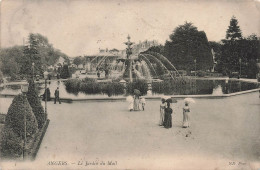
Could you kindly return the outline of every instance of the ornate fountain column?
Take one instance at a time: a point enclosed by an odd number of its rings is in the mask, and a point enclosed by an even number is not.
[[[127,58],[126,60],[128,60],[128,65],[127,67],[129,68],[127,68],[129,72],[129,81],[131,82],[133,81],[132,72],[132,61],[131,57],[130,57],[132,53],[132,49],[131,45],[133,44],[130,40],[131,37],[128,35],[127,39],[129,40],[126,42],[125,43],[127,46],[126,50]]]

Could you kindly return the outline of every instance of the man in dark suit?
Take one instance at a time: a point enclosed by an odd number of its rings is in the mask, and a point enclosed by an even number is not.
[[[55,91],[54,96],[55,94],[54,104],[56,104],[57,99],[59,102],[59,104],[61,104],[59,96],[59,87],[57,87],[57,89]]]

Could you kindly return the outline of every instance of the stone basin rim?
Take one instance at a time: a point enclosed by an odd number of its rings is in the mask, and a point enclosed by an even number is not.
[[[165,95],[173,98],[179,99],[190,98],[204,98],[213,99],[230,97],[238,95],[260,91],[260,88],[255,88],[257,89],[254,89],[243,91],[227,94],[217,95],[205,94],[207,95]],[[92,102],[99,101],[124,101],[126,100],[126,96],[122,97],[118,97],[114,96],[116,97],[106,97],[88,98],[82,98],[78,99],[68,98],[60,98],[61,101],[65,102],[69,102],[86,101]],[[162,99],[160,98],[164,95],[158,95],[154,96],[145,96],[143,97],[147,100],[155,100]],[[16,96],[15,94],[0,94],[0,98],[12,98]],[[51,100],[54,100],[53,96],[52,98],[51,96]]]

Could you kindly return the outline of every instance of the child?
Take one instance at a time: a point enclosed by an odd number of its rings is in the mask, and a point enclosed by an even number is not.
[[[145,98],[143,97],[140,98],[140,103],[142,107],[142,108],[144,112],[146,101],[145,103]]]

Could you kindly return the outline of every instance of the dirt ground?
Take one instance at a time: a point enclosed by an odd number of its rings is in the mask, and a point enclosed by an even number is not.
[[[145,111],[133,112],[127,111],[127,102],[104,102],[74,103],[70,104],[66,103],[58,104],[48,103],[48,116],[51,121],[35,161],[31,163],[11,162],[0,164],[3,168],[8,165],[12,167],[37,167],[37,169],[92,169],[96,168],[103,169],[200,169],[260,169],[260,100],[257,92],[220,99],[196,99],[196,104],[191,104],[191,127],[186,129],[182,129],[182,113],[183,101],[179,100],[177,104],[173,104],[173,127],[170,129],[166,129],[158,125],[159,121],[159,109],[160,101],[147,101]]]

